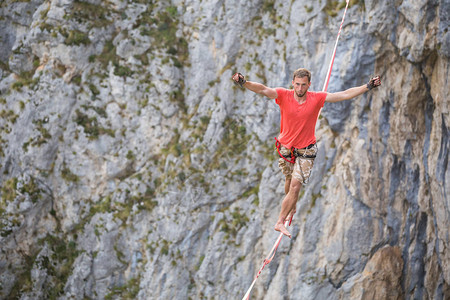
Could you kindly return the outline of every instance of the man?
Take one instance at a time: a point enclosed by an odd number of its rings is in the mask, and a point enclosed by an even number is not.
[[[280,133],[277,140],[277,150],[280,155],[279,166],[285,176],[285,196],[282,202],[281,209],[278,220],[275,226],[275,230],[291,238],[291,235],[284,225],[285,221],[290,220],[296,211],[296,205],[301,187],[308,182],[309,177],[317,151],[315,132],[315,128],[319,113],[325,102],[337,102],[354,98],[382,84],[379,76],[374,77],[366,84],[339,92],[333,93],[308,91],[311,84],[311,74],[307,69],[301,68],[294,72],[292,82],[293,90],[282,88],[271,88],[256,82],[246,81],[242,74],[237,73],[232,76],[232,80],[237,84],[254,92],[275,100],[280,107],[281,120],[280,125]]]

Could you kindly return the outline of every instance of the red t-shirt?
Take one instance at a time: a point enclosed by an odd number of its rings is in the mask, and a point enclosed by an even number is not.
[[[312,92],[308,91],[306,95],[306,101],[300,105],[294,97],[294,90],[290,90],[282,88],[276,88],[278,96],[275,101],[280,107],[281,120],[280,123],[280,133],[278,137],[279,142],[284,146],[288,148],[294,147],[297,148],[303,148],[316,142],[315,133],[315,128],[319,113],[324,104],[327,93],[325,92]]]

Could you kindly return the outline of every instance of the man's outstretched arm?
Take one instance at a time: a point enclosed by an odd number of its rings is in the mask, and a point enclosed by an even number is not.
[[[246,81],[244,76],[240,73],[236,73],[231,77],[234,82],[242,87],[249,89],[249,90],[267,97],[271,99],[276,99],[278,96],[276,91],[274,88],[270,88],[260,83],[250,81]]]
[[[376,77],[371,78],[369,82],[367,84],[357,87],[355,87],[348,89],[344,91],[333,93],[328,93],[325,100],[327,102],[337,102],[345,100],[348,100],[358,96],[368,91],[381,85],[381,81],[380,76],[376,76]]]

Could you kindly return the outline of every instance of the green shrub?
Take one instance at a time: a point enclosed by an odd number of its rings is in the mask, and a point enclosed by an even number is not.
[[[100,126],[96,117],[88,117],[88,116],[77,109],[75,113],[76,113],[76,116],[74,120],[76,123],[84,128],[84,131],[87,136],[89,140],[93,140],[98,139],[99,135],[103,134],[107,134],[111,136],[111,137],[115,137],[115,132],[111,129],[105,128]]]
[[[87,45],[91,42],[89,38],[87,33],[82,32],[78,30],[73,30],[66,34],[66,38],[63,42],[67,45],[76,45],[78,46],[84,44],[82,45]]]
[[[65,180],[69,182],[73,182],[75,183],[79,182],[79,177],[75,174],[67,167],[65,163],[64,162],[63,168],[61,171],[61,177]]]

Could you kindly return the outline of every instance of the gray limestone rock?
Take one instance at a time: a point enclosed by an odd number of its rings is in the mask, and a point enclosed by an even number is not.
[[[284,179],[279,169],[273,138],[279,133],[280,109],[274,101],[235,86],[230,79],[235,72],[242,72],[248,79],[273,87],[290,87],[292,72],[301,66],[312,70],[312,90],[322,90],[345,2],[325,1],[268,1],[202,0],[143,1],[5,0],[0,7],[0,298],[37,299],[237,299],[242,298],[279,234],[273,230],[284,194]],[[381,74],[382,86],[352,100],[325,104],[315,130],[319,149],[310,183],[303,187],[291,228],[292,239],[283,238],[273,261],[265,267],[253,289],[251,299],[446,299],[450,297],[450,263],[449,141],[449,2],[431,1],[350,1],[327,92],[334,92],[365,84],[372,74]]]

